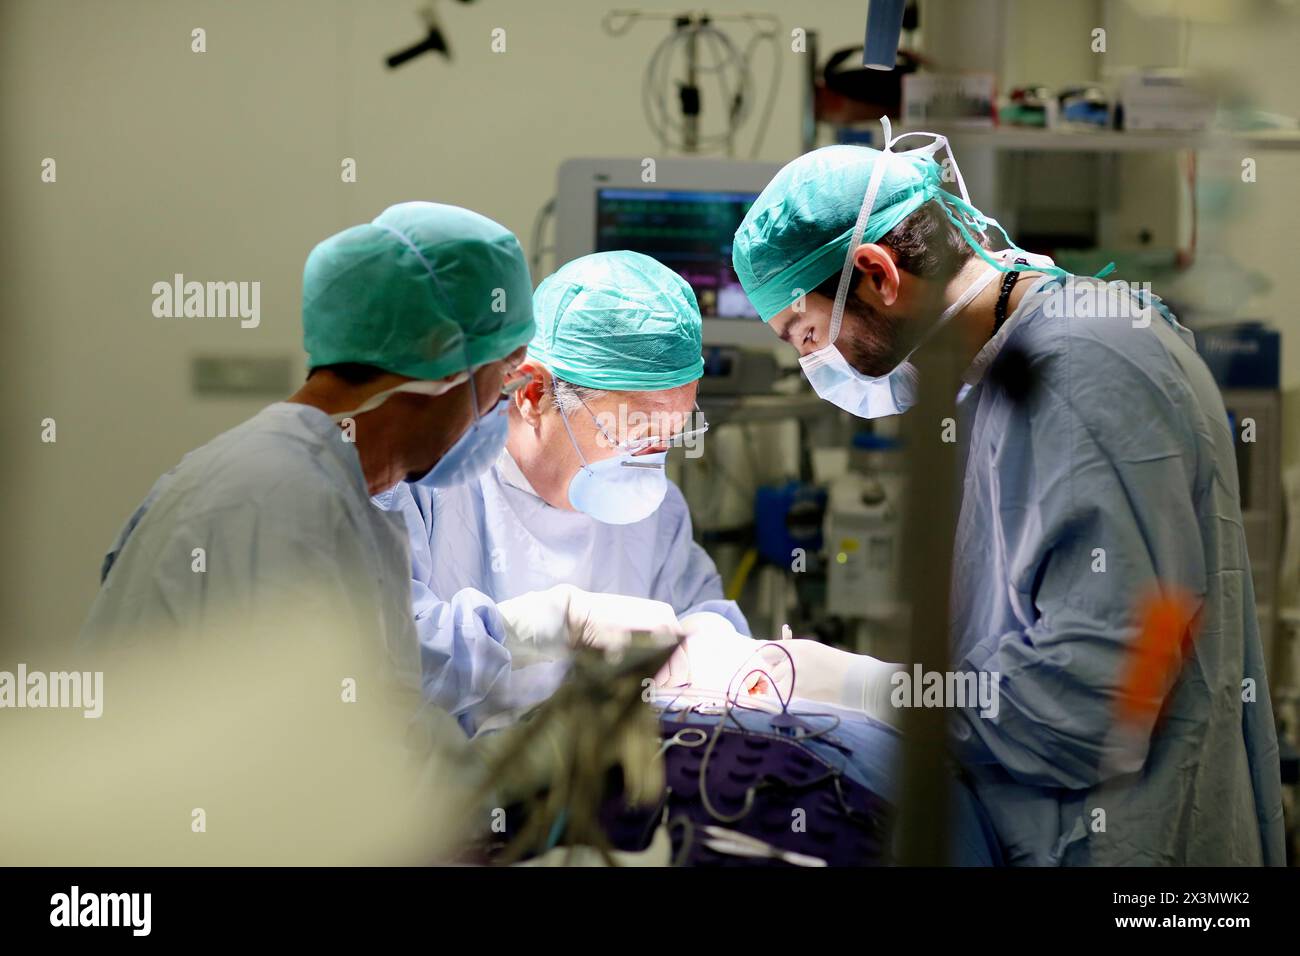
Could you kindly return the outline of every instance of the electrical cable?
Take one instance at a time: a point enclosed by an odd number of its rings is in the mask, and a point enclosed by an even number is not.
[[[740,688],[745,686],[748,678],[757,673],[767,678],[781,706],[782,714],[788,714],[789,703],[793,698],[797,677],[797,668],[793,656],[788,648],[781,646],[781,642],[767,642],[753,651],[733,674],[724,693],[724,700],[728,706],[733,705],[739,700],[732,692],[733,685],[738,696]],[[737,686],[736,678],[742,668],[746,666],[751,658],[771,646],[784,654],[789,662],[791,670],[791,686],[789,695],[783,699],[775,679],[765,668],[750,668]]]
[[[775,106],[783,64],[782,51],[778,33],[773,29],[765,33],[755,34],[746,55],[747,60],[751,57],[759,39],[765,37],[770,40],[773,53],[773,62],[772,77],[766,101],[749,155],[751,159],[756,158],[766,137]]]
[[[684,830],[682,846],[677,855],[672,861],[671,866],[682,866],[689,857],[689,852],[693,845],[694,839],[694,825],[690,818],[684,815],[680,815],[669,820],[667,824],[670,839],[674,823],[680,824]]]
[[[724,103],[728,104],[728,124],[725,139],[727,156],[734,156],[734,139],[736,131],[743,121],[747,103],[743,92],[750,84],[751,78],[748,71],[748,64],[725,35],[713,28],[703,32],[703,38],[709,41],[710,45],[717,44],[723,47],[722,52],[728,56],[728,62],[738,59],[740,75],[738,81],[737,92],[733,95],[727,82],[725,66],[720,62],[711,72],[715,72]]]
[[[553,217],[556,206],[556,197],[552,196],[538,211],[535,217],[533,226],[530,253],[530,269],[534,281],[538,281],[537,277],[541,274],[541,264],[543,256],[546,252],[554,251],[554,246],[545,246],[543,238],[545,228],[548,220]]]
[[[747,788],[741,809],[737,815],[724,814],[714,807],[708,796],[707,773],[710,757],[729,719],[744,733],[752,733],[732,714],[738,702],[732,695],[731,689],[736,683],[736,675],[746,665],[742,664],[733,675],[724,698],[724,712],[719,718],[702,758],[698,778],[701,803],[710,816],[722,823],[734,823],[742,819],[751,812],[756,794],[762,789],[771,785],[764,781]],[[778,642],[770,642],[753,653],[770,646],[775,647],[787,656],[790,662],[792,682],[789,698],[781,698],[777,684],[770,674],[760,668],[752,668],[741,681],[739,686],[743,686],[746,680],[755,673],[763,673],[768,677],[776,694],[782,705],[782,713],[789,715],[788,706],[793,697],[797,674],[793,656],[787,648],[781,647]],[[800,785],[800,789],[820,784],[831,778],[839,775],[840,771],[826,763],[820,756],[800,744],[801,737],[792,738],[754,732],[755,735],[777,739],[794,744],[808,756],[828,767],[828,773],[817,779]]]
[[[768,41],[773,52],[772,77],[750,153],[751,158],[757,155],[766,136],[778,93],[782,62],[777,19],[767,15],[743,14],[735,17],[755,31],[742,49],[727,34],[715,25],[716,17],[684,20],[674,17],[674,29],[652,49],[643,72],[641,96],[641,108],[649,130],[664,150],[687,150],[686,119],[678,117],[674,108],[669,105],[670,93],[675,83],[671,75],[671,69],[684,45],[694,44],[697,50],[708,48],[712,62],[694,63],[694,74],[714,78],[725,104],[726,126],[722,132],[696,134],[693,148],[698,151],[719,148],[734,156],[736,136],[754,113],[754,98],[747,94],[754,88],[753,57],[760,43]],[[605,17],[601,23],[608,35],[622,36],[642,14],[635,11],[619,11]],[[766,30],[757,24],[768,21]]]

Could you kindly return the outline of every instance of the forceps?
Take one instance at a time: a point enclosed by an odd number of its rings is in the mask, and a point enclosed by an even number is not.
[[[710,825],[702,828],[709,838],[704,841],[706,846],[717,852],[736,856],[775,859],[797,866],[812,867],[824,867],[828,865],[824,859],[812,856],[783,850],[755,837],[736,831],[716,826]]]

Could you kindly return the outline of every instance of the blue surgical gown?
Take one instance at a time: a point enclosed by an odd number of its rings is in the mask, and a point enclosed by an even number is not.
[[[995,718],[964,710],[954,720],[955,749],[1011,863],[1047,865],[1243,865],[1284,863],[1278,751],[1240,508],[1233,435],[1217,385],[1195,351],[1191,334],[1155,299],[1149,328],[1136,328],[1131,318],[1087,318],[1052,299],[1057,280],[1038,280],[969,371],[961,398],[964,486],[954,552],[952,631],[958,670],[1000,673],[1000,708]],[[1127,748],[1117,746],[1115,707],[1135,637],[1136,607],[1158,582],[1193,596],[1200,616],[1191,650],[1180,656],[1156,715],[1140,721]],[[1253,682],[1254,699],[1243,701],[1243,682]]]
[[[472,482],[434,492],[405,482],[375,498],[380,507],[404,515],[410,538],[412,600],[421,653],[425,697],[458,718],[467,733],[474,734],[491,718],[501,719],[548,698],[561,683],[566,665],[563,660],[530,662],[525,667],[513,659],[496,602],[564,583],[584,590],[654,599],[667,603],[680,615],[709,610],[725,615],[742,634],[750,631],[736,603],[724,600],[720,577],[710,557],[693,540],[689,512],[679,489],[670,482],[663,504],[647,519],[628,525],[606,525],[582,513],[555,509],[537,496],[507,451],[496,464]]]
[[[122,529],[103,562],[100,589],[82,631],[83,641],[120,646],[154,633],[187,634],[210,627],[237,632],[241,627],[286,622],[301,628],[326,627],[355,631],[363,656],[401,684],[415,688],[419,674],[418,651],[410,613],[406,533],[401,518],[373,507],[355,445],[346,441],[328,415],[304,404],[277,403],[193,452],[159,480]]]

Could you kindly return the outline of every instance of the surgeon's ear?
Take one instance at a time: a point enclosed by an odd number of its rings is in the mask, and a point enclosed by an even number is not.
[[[534,428],[539,427],[545,402],[550,394],[551,378],[549,371],[543,365],[527,360],[518,367],[519,372],[528,376],[527,383],[512,394],[516,407],[527,426]]]
[[[854,291],[856,295],[870,305],[888,307],[893,305],[898,297],[900,285],[900,274],[891,248],[874,243],[859,245],[854,254],[854,267],[860,278]]]

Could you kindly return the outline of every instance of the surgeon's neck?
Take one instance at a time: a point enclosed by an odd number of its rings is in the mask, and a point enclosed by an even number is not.
[[[951,324],[957,335],[961,357],[966,365],[971,362],[993,335],[996,305],[1001,291],[1001,276],[995,276],[984,288],[953,317]],[[978,281],[992,267],[977,255],[972,255],[948,282],[943,293],[943,308],[947,308],[957,301],[973,282]],[[1029,287],[1029,277],[1036,273],[1024,273],[1019,279],[1008,302],[1008,315],[1012,312]]]
[[[549,495],[545,494],[553,483],[547,461],[538,438],[522,421],[517,410],[511,408],[507,437],[506,450],[517,466],[523,476],[535,493],[549,504]]]
[[[369,494],[374,495],[387,490],[406,478],[413,467],[404,451],[410,443],[404,439],[408,424],[387,405],[383,405],[358,417],[351,430],[352,443],[357,453]],[[360,386],[351,385],[333,374],[323,371],[313,376],[293,395],[285,401],[311,406],[331,416],[356,409],[372,395],[405,380],[399,376],[385,376]]]
[[[404,439],[407,423],[391,413],[385,415],[383,406],[360,417],[356,434],[355,445],[369,494],[374,495],[388,490],[419,469],[406,459],[403,453],[406,446]]]

